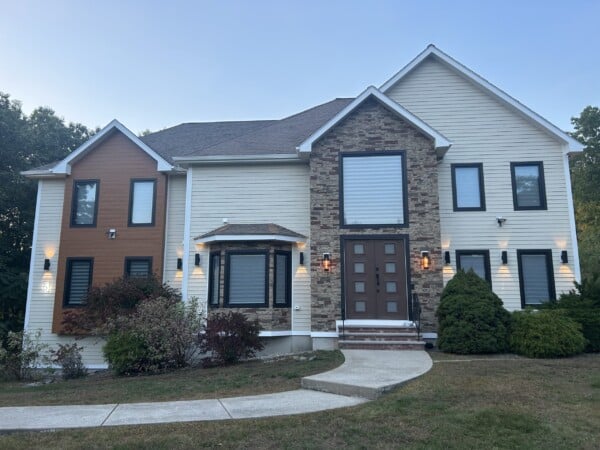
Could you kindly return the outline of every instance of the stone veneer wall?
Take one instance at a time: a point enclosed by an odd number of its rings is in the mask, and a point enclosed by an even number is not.
[[[436,153],[431,139],[372,98],[362,103],[359,107],[315,144],[310,155],[311,233],[311,253],[312,331],[335,331],[335,321],[341,319],[341,284],[342,266],[340,260],[340,235],[383,234],[409,234],[410,280],[422,304],[421,322],[426,331],[435,330],[435,311],[443,288],[437,166]],[[393,151],[402,150],[406,151],[409,227],[340,228],[339,187],[340,152],[381,151]],[[420,268],[420,249],[428,249],[433,263],[429,271]],[[320,266],[322,253],[331,253],[332,267],[331,272],[324,272]]]

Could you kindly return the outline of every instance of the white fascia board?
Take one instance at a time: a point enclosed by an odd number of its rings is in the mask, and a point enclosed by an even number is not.
[[[434,144],[436,148],[448,149],[452,144],[447,138],[410,112],[388,97],[374,86],[370,86],[365,90],[359,96],[297,147],[300,154],[312,151],[312,145],[332,128],[344,119],[348,115],[367,99],[372,96],[389,109],[419,129],[434,140]]]
[[[583,150],[584,146],[578,141],[535,112],[530,109],[467,67],[455,60],[451,57],[434,46],[430,44],[428,47],[397,73],[379,88],[384,93],[410,72],[428,57],[432,55],[446,64],[461,75],[498,99],[507,104],[563,142],[567,144],[570,152],[579,152]]]
[[[181,164],[218,164],[244,162],[247,163],[275,162],[297,162],[301,160],[297,154],[259,154],[255,155],[221,155],[199,156],[189,156],[173,157],[173,160]]]
[[[280,235],[276,234],[269,235],[265,234],[266,235],[222,235],[208,236],[210,237],[195,239],[196,243],[226,242],[233,241],[276,241],[296,243],[299,242],[306,242],[306,239],[301,237]]]
[[[116,129],[122,133],[130,140],[157,162],[157,170],[163,172],[173,170],[174,167],[166,161],[157,153],[139,139],[136,135],[115,119],[112,121],[100,131],[58,163],[50,171],[56,174],[70,174],[71,163],[107,136],[112,131]]]
[[[64,178],[67,174],[58,174],[53,172],[52,169],[43,169],[41,170],[34,169],[20,172],[23,176],[30,178],[35,178],[39,179],[48,178]]]

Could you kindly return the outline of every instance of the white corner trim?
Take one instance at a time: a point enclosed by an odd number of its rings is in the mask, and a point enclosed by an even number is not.
[[[563,165],[566,188],[568,212],[573,255],[572,255],[574,275],[575,279],[578,283],[581,283],[581,273],[579,257],[578,244],[576,226],[572,188],[570,173],[569,160],[568,154],[563,154]]]
[[[192,190],[193,171],[193,167],[189,167],[187,171],[186,183],[185,206],[184,226],[183,249],[183,256],[182,260],[183,266],[183,272],[181,288],[183,302],[187,302],[188,298],[189,270],[189,258],[191,239]]]
[[[37,188],[35,212],[34,215],[34,226],[33,230],[32,243],[28,284],[26,299],[26,307],[24,321],[24,330],[28,332],[32,297],[32,292],[34,284],[34,268],[37,267],[38,261],[36,257],[39,223],[40,214],[41,196],[43,185],[43,180],[39,180]]]
[[[305,242],[306,238],[274,234],[270,235],[255,235],[250,234],[246,235],[218,235],[210,236],[205,238],[195,239],[195,242],[200,243],[222,242],[229,241],[275,241],[290,242],[294,243],[299,242]]]
[[[50,171],[55,174],[70,174],[71,166],[71,162],[73,161],[103,139],[109,133],[115,129],[119,131],[157,162],[157,171],[171,171],[174,167],[165,160],[152,149],[143,142],[134,134],[122,124],[116,120],[117,119],[113,120],[99,132],[92,137],[78,148],[72,152],[65,158],[56,164]]]
[[[339,336],[337,332],[311,332],[310,334],[311,338],[338,338],[338,336]]]
[[[391,99],[382,92],[373,86],[369,86],[354,100],[308,138],[300,144],[297,148],[300,153],[311,151],[313,143],[315,142],[353,111],[368,98],[372,96],[382,103],[388,108],[419,129],[434,140],[436,148],[449,148],[452,144],[447,138]]]
[[[403,78],[428,57],[432,55],[450,67],[461,75],[501,101],[509,105],[526,117],[549,132],[551,134],[568,145],[570,151],[582,151],[584,147],[583,145],[553,124],[506,93],[473,71],[434,46],[430,44],[428,47],[380,87],[381,91],[385,92]]]
[[[259,333],[259,337],[275,337],[298,336],[310,336],[310,331],[295,331],[291,330],[275,331],[264,330]]]

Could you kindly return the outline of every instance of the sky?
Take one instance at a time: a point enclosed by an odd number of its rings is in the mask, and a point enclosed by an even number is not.
[[[600,0],[403,1],[255,0],[242,1],[24,0],[0,0],[0,91],[20,101],[26,114],[39,106],[49,106],[62,118],[91,127],[103,126],[116,118],[136,134],[148,129],[154,131],[186,122],[271,119],[282,118],[337,97],[354,97],[370,85],[379,87],[431,43],[561,128],[572,130],[570,118],[578,115],[586,105],[600,106]]]

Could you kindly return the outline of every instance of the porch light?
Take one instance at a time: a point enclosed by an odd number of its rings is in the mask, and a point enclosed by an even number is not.
[[[428,269],[430,268],[431,260],[429,255],[429,251],[421,251],[421,268],[424,269]]]
[[[505,250],[501,252],[501,258],[502,264],[506,265],[508,261],[508,257],[507,250],[506,252]]]
[[[201,256],[198,252],[197,254],[196,252],[194,262],[195,266],[200,266],[201,264]]]
[[[182,270],[183,264],[182,258],[177,258],[177,270]]]
[[[50,259],[46,258],[45,260],[44,258],[44,267],[43,265],[44,271],[49,271],[51,263],[50,264]]]
[[[299,263],[300,265],[304,265],[304,252],[299,252]]]
[[[566,250],[562,250],[564,251],[561,251],[561,263],[566,264],[568,263],[568,254]]]
[[[450,253],[449,251],[445,251],[444,254],[444,262],[447,266],[448,265],[451,263]]]
[[[322,266],[324,271],[329,272],[331,268],[331,258],[330,253],[324,253],[323,256],[322,262]]]

